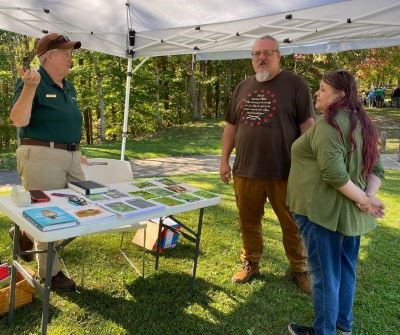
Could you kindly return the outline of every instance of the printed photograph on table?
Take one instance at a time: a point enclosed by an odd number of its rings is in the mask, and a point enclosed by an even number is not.
[[[133,199],[125,200],[125,203],[131,205],[136,208],[142,213],[146,212],[147,213],[152,212],[156,212],[161,211],[165,209],[165,205],[156,202],[152,202],[141,198],[135,198]]]
[[[157,206],[157,205],[151,202],[141,198],[135,198],[124,201],[134,206],[142,209],[143,208],[147,208]]]
[[[156,181],[163,184],[167,186],[175,185],[179,183],[169,178],[164,177],[162,178],[157,178]]]
[[[105,193],[101,193],[97,194],[87,195],[85,197],[90,200],[93,201],[103,201],[112,199],[105,194]]]
[[[208,191],[204,190],[200,190],[190,193],[195,195],[206,199],[217,198],[218,196],[218,195]]]
[[[144,188],[157,186],[159,186],[149,181],[145,181],[147,180],[143,181],[138,181],[132,182],[133,185],[139,188]]]
[[[180,185],[170,185],[172,186],[168,186],[164,188],[167,189],[173,192],[178,193],[186,192],[187,190],[186,188]]]
[[[131,218],[144,213],[153,212],[155,213],[159,211],[162,211],[165,207],[161,204],[156,203],[151,207],[142,208],[136,207],[126,202],[122,201],[112,201],[110,202],[101,203],[101,206],[117,214],[123,218]]]
[[[98,202],[107,201],[111,200],[116,199],[130,198],[132,196],[129,194],[116,189],[109,189],[107,192],[103,193],[93,194],[89,195],[85,195],[86,198],[92,201]]]
[[[110,198],[115,199],[125,198],[130,197],[130,195],[121,191],[120,191],[116,189],[110,189],[104,194]]]
[[[110,208],[111,210],[119,212],[124,213],[137,210],[137,208],[131,206],[124,202],[118,201],[114,202],[110,202],[102,204],[106,207]]]
[[[184,204],[184,202],[179,200],[175,198],[169,197],[160,197],[153,200],[159,203],[163,204],[167,206],[175,206]]]
[[[152,199],[157,197],[157,195],[150,193],[146,191],[131,191],[133,192],[128,192],[131,196],[136,197],[141,197],[145,199]]]
[[[106,209],[111,211],[115,213],[124,218],[127,218],[135,215],[136,213],[134,212],[138,211],[138,209],[124,202],[120,201],[114,201],[110,202],[106,202],[101,204],[101,206],[106,208]]]
[[[194,202],[198,201],[203,200],[203,199],[188,193],[179,193],[171,196],[179,200],[187,202]]]
[[[157,188],[153,189],[150,189],[146,191],[160,197],[161,196],[168,196],[173,194],[175,193],[171,191],[163,188]]]

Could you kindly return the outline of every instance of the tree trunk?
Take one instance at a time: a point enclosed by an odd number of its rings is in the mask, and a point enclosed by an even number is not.
[[[218,64],[216,64],[216,79],[214,87],[215,92],[214,96],[215,100],[215,118],[218,119],[220,112],[220,71],[220,65]]]
[[[199,108],[198,101],[199,103],[198,96],[198,92],[196,82],[193,71],[191,77],[190,75],[189,84],[190,94],[192,102],[192,121],[194,121],[198,119],[199,113]]]
[[[212,118],[213,102],[213,97],[212,90],[213,88],[211,80],[210,82],[207,82],[205,89],[205,104],[206,104],[204,113],[202,114],[205,114],[207,118]],[[213,68],[211,62],[207,61],[205,61],[205,68],[206,78],[208,79],[212,78],[212,73]]]
[[[90,109],[86,108],[85,108],[83,112],[84,123],[85,127],[85,135],[87,143],[87,144],[92,145],[93,143],[92,124],[92,115]]]
[[[156,86],[156,118],[157,130],[161,130],[162,128],[162,118],[160,108],[159,90],[157,89],[159,86],[159,72],[157,72],[156,75],[156,80],[155,78]]]
[[[93,133],[92,114],[90,108],[84,107],[83,109],[84,129],[85,136],[87,144],[92,145],[93,143]],[[81,87],[84,87],[86,83],[86,77],[82,76],[81,75],[79,82]],[[84,65],[84,61],[81,57],[78,61],[79,66],[83,66]]]
[[[93,58],[93,63],[96,76],[97,87],[99,100],[100,118],[100,137],[101,143],[104,143],[106,139],[105,134],[105,107],[103,91],[102,86],[103,77],[98,66],[97,59],[96,55]]]
[[[226,75],[225,88],[225,92],[223,102],[221,108],[222,106],[222,108],[224,112],[227,108],[231,97],[232,75],[232,61],[228,61],[226,69]]]
[[[164,106],[164,110],[169,110],[169,103],[170,105],[169,96],[169,87],[168,80],[165,79],[165,76],[161,76],[161,80],[160,78],[158,79],[159,85],[157,89],[162,91],[161,92],[162,100]],[[158,73],[164,74],[168,72],[167,71],[168,60],[167,56],[163,56],[161,57],[157,57],[156,60],[156,65]]]

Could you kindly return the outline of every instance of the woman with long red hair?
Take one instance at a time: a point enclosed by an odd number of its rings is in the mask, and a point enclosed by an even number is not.
[[[376,228],[376,218],[383,216],[384,205],[375,195],[384,177],[384,172],[379,157],[377,132],[357,97],[357,90],[355,78],[348,71],[340,70],[326,73],[320,83],[320,87],[316,94],[315,109],[323,114],[310,129],[293,143],[291,153],[292,160],[288,184],[288,194],[287,203],[299,226],[304,244],[308,254],[308,267],[312,282],[312,295],[314,311],[314,327],[308,327],[292,324],[288,325],[289,333],[293,335],[336,335],[336,330],[341,334],[351,334],[353,317],[352,312],[356,286],[356,265],[359,252],[360,236]]]

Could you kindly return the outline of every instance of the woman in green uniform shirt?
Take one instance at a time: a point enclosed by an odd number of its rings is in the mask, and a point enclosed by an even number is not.
[[[78,106],[76,91],[72,83],[65,79],[72,65],[72,51],[81,47],[80,41],[70,41],[68,37],[55,33],[48,33],[37,42],[36,53],[41,65],[39,69],[20,69],[21,80],[17,82],[10,118],[15,126],[19,127],[20,144],[16,153],[18,173],[22,181],[23,186],[28,190],[49,190],[65,188],[68,182],[85,179],[80,163],[85,161],[79,149],[79,145],[81,138],[82,116]],[[52,278],[51,283],[53,288],[60,289],[72,289],[76,284],[62,272],[62,265],[55,253],[51,274]],[[45,278],[47,267],[47,253],[37,253],[38,273],[41,278]],[[23,231],[19,229],[19,237],[20,248],[23,252],[32,248],[32,238]],[[35,241],[36,250],[47,250],[47,242]],[[23,259],[27,261],[33,260],[32,255],[28,254]],[[10,235],[14,234],[12,229]]]

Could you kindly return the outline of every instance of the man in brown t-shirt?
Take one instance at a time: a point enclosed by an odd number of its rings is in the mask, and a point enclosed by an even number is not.
[[[220,178],[227,185],[231,178],[231,170],[228,159],[235,147],[236,156],[233,168],[234,187],[239,216],[239,221],[243,246],[241,256],[243,268],[232,277],[232,281],[238,283],[246,282],[259,273],[259,263],[263,250],[263,239],[261,222],[264,212],[264,207],[267,197],[279,221],[282,229],[285,252],[290,264],[292,278],[303,291],[311,292],[311,283],[307,271],[307,259],[297,224],[286,206],[286,194],[287,182],[290,166],[290,149],[293,142],[313,124],[313,104],[309,88],[304,79],[290,72],[280,69],[280,60],[279,43],[270,35],[257,39],[252,49],[252,64],[256,74],[241,82],[235,90],[226,114],[226,123],[222,139],[222,151],[220,167]]]

